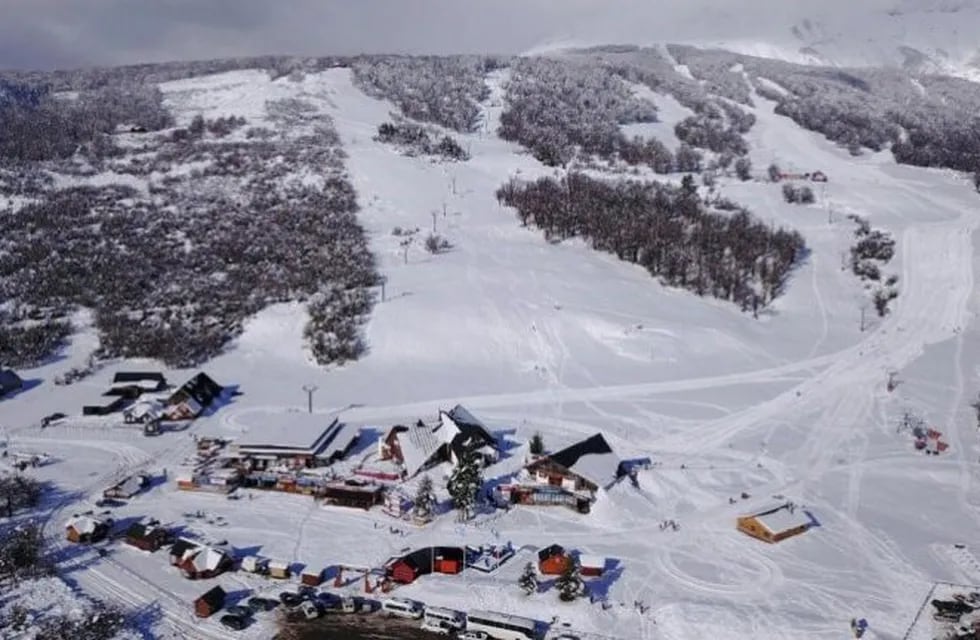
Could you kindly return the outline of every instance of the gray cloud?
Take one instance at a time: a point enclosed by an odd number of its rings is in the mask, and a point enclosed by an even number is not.
[[[603,42],[710,41],[789,38],[789,27],[815,5],[799,0],[477,0],[0,0],[0,68],[54,68],[275,53],[305,55],[389,52],[400,53],[518,53],[548,42],[591,44]],[[881,10],[898,0],[825,0],[819,4],[821,15],[844,25],[855,15]],[[903,0],[906,4],[931,0]]]

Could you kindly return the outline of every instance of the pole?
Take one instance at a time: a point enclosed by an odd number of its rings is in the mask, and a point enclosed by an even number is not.
[[[432,222],[432,229],[433,233],[436,233],[437,229],[437,214],[436,210],[431,212]]]
[[[862,305],[860,311],[861,311],[860,322],[860,331],[863,332],[865,331],[865,307],[866,306]]]
[[[381,301],[384,302],[386,301],[386,293],[385,289],[387,278],[382,276],[380,280],[381,292]]]
[[[313,394],[319,387],[312,385],[305,385],[301,388],[308,394],[308,412],[312,414],[313,404]]]

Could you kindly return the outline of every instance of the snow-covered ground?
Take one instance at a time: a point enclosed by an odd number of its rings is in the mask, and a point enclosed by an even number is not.
[[[771,311],[756,319],[729,304],[662,287],[643,270],[574,242],[550,244],[496,202],[493,191],[510,177],[552,174],[517,147],[494,137],[506,71],[492,74],[486,131],[461,137],[473,160],[453,165],[406,157],[371,138],[394,107],[359,93],[343,68],[296,81],[248,71],[179,81],[162,86],[180,121],[198,113],[258,117],[265,100],[298,94],[332,118],[343,140],[364,223],[388,284],[365,330],[370,352],[359,362],[327,371],[311,366],[302,346],[303,312],[297,305],[276,305],[251,320],[233,348],[204,367],[221,384],[237,384],[244,394],[184,432],[152,438],[93,419],[41,430],[33,425],[50,411],[77,413],[83,400],[104,388],[115,366],[67,388],[52,385],[54,376],[83,360],[93,346],[91,333],[81,334],[63,358],[22,375],[41,384],[0,404],[10,448],[45,450],[58,460],[33,472],[60,491],[48,526],[54,540],[70,515],[126,471],[173,469],[189,454],[194,433],[234,434],[234,415],[253,406],[305,407],[304,385],[314,384],[317,410],[343,410],[344,419],[380,429],[462,403],[491,426],[520,441],[539,430],[552,450],[600,430],[621,457],[650,456],[658,465],[603,495],[591,515],[527,507],[462,526],[446,515],[422,530],[399,524],[380,513],[316,507],[309,498],[266,493],[233,502],[216,495],[180,492],[165,482],[119,509],[117,518],[152,516],[243,550],[302,564],[374,564],[409,546],[509,541],[526,549],[496,574],[428,577],[398,592],[434,604],[499,610],[547,620],[556,615],[577,629],[620,638],[841,638],[852,615],[869,619],[872,638],[901,638],[934,580],[980,582],[976,569],[947,552],[953,543],[970,541],[978,523],[976,421],[969,404],[976,395],[980,354],[974,277],[978,272],[976,195],[963,179],[949,172],[896,166],[886,154],[855,157],[773,113],[772,103],[757,98],[757,123],[748,136],[758,174],[769,164],[829,174],[813,206],[786,205],[776,184],[720,178],[720,190],[765,220],[802,231],[811,252]],[[189,603],[210,585],[183,580],[162,555],[113,547],[107,557],[72,548],[69,578],[87,593],[155,611],[159,637],[227,638],[216,622],[194,620]],[[553,590],[525,598],[513,583],[532,548],[553,543],[618,560],[621,567],[602,589],[612,605],[560,604]],[[900,294],[887,318],[877,319],[859,280],[841,266],[855,227],[846,214],[857,213],[896,237],[896,256],[884,272],[898,274]],[[822,526],[777,545],[767,545],[734,531],[735,518],[753,503],[778,493],[812,510]],[[943,432],[951,449],[937,458],[914,451],[909,435],[896,433],[896,418],[910,406]],[[216,580],[237,598],[263,583],[238,574]],[[421,241],[434,226],[454,247],[438,256],[425,252]],[[666,131],[684,114],[657,98]],[[395,227],[421,230],[405,254]],[[267,618],[239,637],[260,637],[271,628]],[[891,370],[902,381],[894,391],[885,388]],[[512,472],[519,460],[503,460],[496,471]],[[669,518],[681,525],[677,532],[657,526]],[[861,305],[867,305],[868,327],[860,331]],[[192,372],[168,371],[177,384]],[[650,605],[642,615],[633,602]]]

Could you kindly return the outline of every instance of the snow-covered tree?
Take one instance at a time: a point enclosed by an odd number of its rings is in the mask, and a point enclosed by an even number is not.
[[[475,453],[470,451],[464,454],[458,464],[453,470],[448,482],[447,487],[455,507],[458,511],[458,517],[461,521],[469,519],[479,491],[482,485],[482,479],[481,470],[478,459]]]
[[[17,576],[32,575],[39,571],[43,540],[40,529],[34,525],[23,525],[7,531],[0,542],[0,578],[16,578]]]
[[[752,165],[750,159],[747,157],[740,157],[734,163],[734,169],[737,177],[743,181],[747,181],[751,179],[751,173]]]
[[[538,588],[538,580],[535,568],[532,562],[527,562],[521,575],[518,580],[518,585],[525,594],[526,595],[530,595],[536,592]]]
[[[769,165],[767,172],[770,181],[774,182],[778,182],[781,178],[782,173],[781,168],[776,164],[774,163]]]
[[[567,602],[572,601],[584,595],[585,589],[585,584],[581,577],[580,570],[577,564],[573,562],[569,562],[565,569],[556,581],[556,585],[560,599]]]
[[[427,475],[424,475],[420,480],[414,500],[413,515],[420,520],[430,520],[434,514],[436,501],[432,479]]]

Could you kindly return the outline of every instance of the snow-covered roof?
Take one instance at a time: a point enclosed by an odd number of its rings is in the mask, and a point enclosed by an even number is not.
[[[160,407],[159,403],[151,401],[143,401],[136,403],[125,412],[135,418],[140,418],[144,416],[149,416],[152,418],[157,418],[160,414]]]
[[[227,553],[222,550],[211,547],[205,547],[196,551],[193,556],[192,563],[195,570],[199,572],[216,570],[227,557]]]
[[[784,531],[811,524],[812,520],[808,513],[800,507],[794,507],[789,503],[783,503],[766,508],[748,515],[754,518],[774,534]]]
[[[185,405],[191,412],[196,414],[201,412],[203,408],[193,397],[189,397],[184,398],[181,404]]]
[[[144,379],[125,382],[115,382],[111,384],[110,389],[113,390],[122,390],[134,387],[147,391],[153,391],[159,388],[160,384],[159,381],[153,380],[148,380]]]
[[[398,433],[397,437],[403,465],[409,478],[414,475],[429,462],[438,449],[449,441],[451,437],[447,440],[445,435],[458,433],[453,423],[448,425],[442,424],[436,426],[425,424],[409,426],[406,430]]]
[[[339,433],[331,434],[330,430],[340,424],[335,414],[313,413],[298,411],[278,411],[257,409],[237,415],[234,422],[246,432],[234,441],[239,451],[247,450],[254,453],[267,452],[307,453],[313,455],[320,447],[325,446],[328,436],[333,435],[334,440]]]
[[[402,463],[408,476],[413,476],[426,465],[443,445],[460,449],[464,444],[468,447],[472,443],[492,448],[493,438],[479,420],[458,404],[451,412],[440,411],[438,424],[417,423],[408,427],[394,427],[402,430],[396,433],[402,457]]]
[[[581,567],[596,568],[604,568],[606,563],[606,558],[602,556],[592,555],[586,555],[584,554],[579,556],[579,563]]]
[[[271,569],[281,570],[285,570],[289,569],[289,563],[283,561],[277,560],[270,560],[268,563],[268,567]]]
[[[95,533],[98,528],[103,526],[103,522],[95,518],[88,516],[77,516],[70,519],[66,524],[66,528],[71,528],[82,535]]]
[[[597,433],[589,438],[574,444],[548,457],[549,459],[602,488],[608,487],[616,481],[620,474],[621,461],[615,454],[602,435]]]

